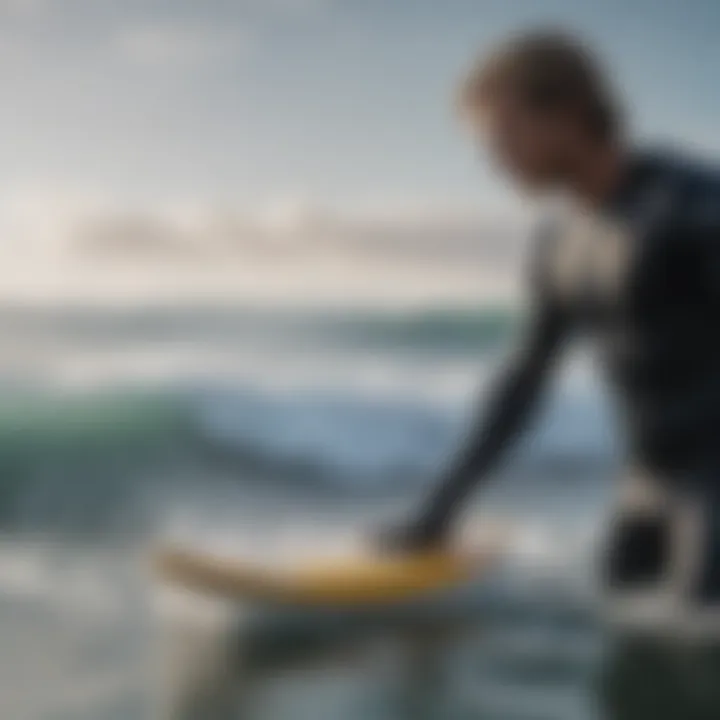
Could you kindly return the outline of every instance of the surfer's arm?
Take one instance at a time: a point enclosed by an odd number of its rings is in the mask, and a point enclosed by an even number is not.
[[[431,543],[443,537],[463,503],[472,490],[479,485],[526,426],[545,385],[545,381],[565,335],[564,313],[551,302],[542,301],[535,307],[535,315],[522,337],[518,349],[505,363],[499,377],[489,386],[492,388],[479,416],[473,423],[465,443],[438,487],[431,495],[413,532],[416,536],[417,544]]]

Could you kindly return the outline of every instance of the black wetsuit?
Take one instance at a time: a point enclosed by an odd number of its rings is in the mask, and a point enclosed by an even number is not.
[[[596,344],[625,422],[631,463],[641,465],[662,482],[691,485],[708,492],[708,502],[720,528],[720,485],[720,171],[665,154],[637,154],[628,164],[621,187],[593,218],[569,211],[546,227],[536,241],[532,274],[532,316],[516,355],[507,365],[465,447],[427,507],[422,525],[428,537],[442,533],[471,489],[484,476],[523,427],[564,344],[573,334],[586,333]],[[646,539],[659,534],[651,528],[622,539],[610,575],[645,571],[640,565],[656,562],[657,548],[648,551]],[[720,595],[720,556],[714,569],[709,569],[700,591]],[[720,537],[715,540],[716,555],[720,550]]]

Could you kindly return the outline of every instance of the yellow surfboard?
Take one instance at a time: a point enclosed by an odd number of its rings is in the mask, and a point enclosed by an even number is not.
[[[343,606],[386,605],[414,599],[426,594],[452,588],[482,578],[499,557],[498,548],[472,552],[435,552],[418,555],[386,556],[352,558],[342,561],[312,563],[307,561],[294,568],[272,569],[238,559],[228,559],[201,552],[177,548],[167,548],[156,554],[156,568],[161,580],[199,593],[231,600],[267,601],[285,604]]]

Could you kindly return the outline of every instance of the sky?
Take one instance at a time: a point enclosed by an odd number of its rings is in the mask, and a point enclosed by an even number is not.
[[[273,0],[0,0],[0,87],[2,91],[0,146],[0,233],[13,248],[64,242],[68,222],[88,237],[87,222],[139,226],[155,238],[158,216],[182,231],[232,215],[235,226],[257,225],[286,232],[299,224],[306,234],[338,214],[378,224],[377,217],[402,217],[406,228],[416,214],[419,228],[430,218],[449,218],[455,227],[468,212],[512,221],[518,200],[491,174],[453,116],[452,101],[455,85],[474,57],[511,32],[540,25],[561,27],[582,33],[606,59],[628,101],[636,134],[644,141],[671,138],[706,151],[720,150],[720,95],[717,91],[717,69],[720,65],[720,2],[711,0]]]

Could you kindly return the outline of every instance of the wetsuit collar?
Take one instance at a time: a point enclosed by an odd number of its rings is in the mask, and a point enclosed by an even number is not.
[[[641,150],[631,150],[626,153],[619,181],[614,190],[601,205],[600,211],[607,214],[617,214],[627,207],[632,205],[645,183],[645,180],[654,176],[659,162],[657,155],[649,151]]]

